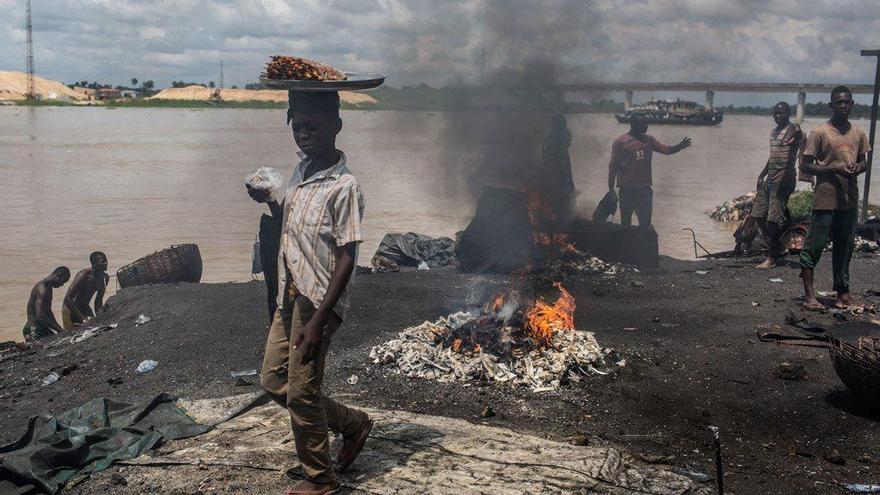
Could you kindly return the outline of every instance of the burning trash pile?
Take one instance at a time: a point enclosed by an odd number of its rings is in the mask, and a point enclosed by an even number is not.
[[[751,211],[756,192],[753,191],[729,201],[724,202],[723,204],[708,212],[710,217],[718,221],[725,223],[736,223],[744,219]]]
[[[576,331],[574,323],[575,299],[558,281],[554,285],[561,295],[553,304],[538,299],[530,304],[522,304],[520,295],[514,291],[505,291],[481,308],[453,314],[435,321],[408,328],[399,333],[399,338],[374,347],[369,355],[375,364],[394,367],[404,375],[446,383],[479,381],[531,387],[534,392],[553,391],[568,382],[577,382],[590,373],[606,374],[597,368],[605,367],[606,350],[601,349],[592,332]]]
[[[577,249],[570,239],[569,235],[564,233],[535,233],[533,236],[535,248],[535,261],[528,267],[528,271],[558,278],[569,276],[581,276],[591,274],[595,274],[610,278],[633,268],[630,268],[618,263],[610,263]]]

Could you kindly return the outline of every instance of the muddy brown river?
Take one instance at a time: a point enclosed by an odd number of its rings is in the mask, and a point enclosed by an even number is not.
[[[243,176],[264,164],[289,171],[296,162],[295,147],[281,109],[121,109],[53,107],[32,108],[0,107],[0,340],[20,339],[27,298],[32,285],[60,264],[74,271],[87,267],[89,253],[98,249],[108,254],[111,274],[124,264],[173,244],[191,242],[199,244],[204,262],[203,282],[250,280],[252,246],[262,208],[250,200],[243,189]],[[441,140],[446,121],[443,112],[346,111],[338,147],[348,153],[349,165],[361,182],[366,196],[365,237],[358,262],[366,264],[386,232],[412,232],[450,236],[467,225],[475,204],[456,178],[439,165],[452,149]],[[731,249],[731,230],[705,216],[706,210],[755,186],[754,180],[766,160],[771,117],[729,116],[717,128],[654,126],[648,131],[662,142],[672,145],[688,134],[694,146],[674,156],[654,155],[655,219],[662,254],[685,259],[694,258],[691,236],[681,228],[694,228],[700,241],[710,250]],[[612,139],[627,130],[609,115],[581,114],[569,116],[574,180],[579,191],[578,209],[588,215],[606,190],[608,161]],[[56,316],[60,317],[60,303],[67,285],[55,294]],[[821,121],[815,118],[803,124],[807,132]]]

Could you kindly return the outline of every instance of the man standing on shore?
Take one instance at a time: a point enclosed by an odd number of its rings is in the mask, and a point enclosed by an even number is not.
[[[786,223],[786,209],[789,198],[795,189],[797,178],[796,162],[799,154],[802,154],[806,141],[799,125],[790,121],[790,105],[784,101],[774,105],[773,116],[776,126],[770,133],[770,153],[767,163],[758,177],[757,192],[750,215],[757,221],[768,241],[768,250],[764,261],[755,267],[759,269],[770,269],[775,267],[782,250],[780,236]]]
[[[866,155],[870,149],[865,131],[849,123],[848,117],[853,105],[852,92],[845,86],[837,86],[832,91],[830,104],[833,114],[831,119],[817,127],[809,135],[799,168],[803,173],[815,176],[816,180],[810,226],[800,257],[801,271],[805,293],[805,306],[809,309],[823,309],[824,305],[817,300],[813,284],[815,268],[830,238],[833,244],[832,257],[833,287],[837,294],[836,307],[844,308],[853,304],[849,283],[849,266],[854,244],[854,231],[858,215],[858,183],[857,176],[866,171]]]
[[[27,306],[27,322],[23,328],[23,335],[26,342],[32,342],[55,334],[64,330],[58,323],[52,311],[53,289],[62,287],[70,279],[70,270],[66,267],[62,266],[56,268],[51,274],[37,283],[31,291]]]
[[[631,128],[629,132],[616,138],[613,144],[609,170],[608,183],[609,191],[613,191],[616,183],[619,189],[621,224],[631,226],[633,212],[637,215],[640,227],[651,225],[653,205],[652,174],[652,160],[653,150],[665,155],[674,154],[690,146],[691,142],[689,137],[683,138],[681,142],[672,146],[663,145],[653,137],[646,134],[648,126],[643,116],[633,114],[630,120]]]
[[[300,495],[334,494],[339,487],[330,458],[329,429],[343,435],[343,446],[336,459],[335,471],[343,471],[354,461],[364,445],[372,427],[372,422],[366,414],[338,403],[320,392],[330,340],[344,320],[348,303],[347,286],[354,273],[358,245],[362,240],[361,225],[364,201],[359,183],[347,167],[345,154],[336,148],[336,137],[342,127],[339,111],[339,97],[337,92],[292,93],[288,117],[302,160],[293,173],[282,206],[282,224],[279,257],[279,304],[269,330],[261,375],[261,385],[274,400],[289,410],[297,454],[307,477],[288,493]]]
[[[70,330],[92,317],[101,309],[106,288],[109,283],[109,276],[106,272],[108,264],[107,256],[103,253],[97,251],[90,254],[89,260],[92,267],[78,271],[65,296],[62,309],[62,322],[65,330]],[[94,295],[94,313],[90,307],[90,303]]]

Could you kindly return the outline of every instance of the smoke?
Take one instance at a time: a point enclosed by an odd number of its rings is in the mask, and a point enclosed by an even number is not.
[[[487,0],[479,3],[472,30],[479,37],[480,45],[474,54],[476,67],[480,67],[480,87],[472,90],[460,89],[445,113],[443,166],[456,181],[448,183],[454,190],[444,191],[448,196],[473,198],[487,185],[522,188],[543,179],[542,145],[550,130],[551,114],[566,111],[565,95],[557,85],[567,82],[587,82],[593,79],[590,68],[579,61],[577,66],[568,62],[575,57],[580,61],[589,41],[600,27],[602,16],[591,3],[571,0]]]

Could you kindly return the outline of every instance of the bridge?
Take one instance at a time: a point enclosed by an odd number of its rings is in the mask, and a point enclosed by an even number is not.
[[[797,101],[796,120],[803,121],[806,93],[818,93],[829,95],[831,90],[838,84],[820,83],[752,83],[720,82],[618,82],[616,83],[577,83],[560,85],[563,90],[569,92],[596,92],[623,91],[625,95],[625,109],[629,110],[632,106],[632,98],[635,91],[696,92],[705,91],[705,105],[709,110],[714,106],[714,92],[726,92],[797,93]],[[873,94],[873,84],[846,84],[854,94]]]

